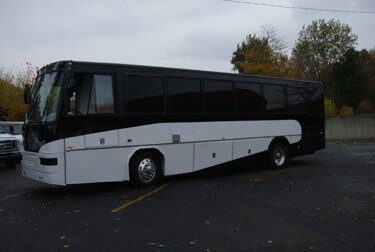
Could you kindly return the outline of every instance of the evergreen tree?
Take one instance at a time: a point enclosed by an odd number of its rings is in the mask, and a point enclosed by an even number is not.
[[[366,96],[368,88],[367,84],[367,80],[361,61],[359,52],[354,50],[354,48],[350,48],[345,54],[341,62],[335,63],[333,67],[332,77],[335,83],[335,87],[334,98],[335,104],[339,107],[346,105],[350,106],[356,110],[359,104]]]

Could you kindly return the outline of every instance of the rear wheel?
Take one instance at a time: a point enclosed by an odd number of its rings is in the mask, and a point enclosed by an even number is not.
[[[161,162],[159,157],[153,152],[149,151],[145,151],[137,154],[131,159],[130,166],[130,177],[131,181],[135,186],[140,187],[145,187],[150,186],[156,184],[160,180],[161,176]]]
[[[272,146],[269,151],[269,162],[272,168],[279,169],[281,169],[287,166],[289,161],[289,150],[288,145],[287,145],[283,143],[277,143],[273,145]]]

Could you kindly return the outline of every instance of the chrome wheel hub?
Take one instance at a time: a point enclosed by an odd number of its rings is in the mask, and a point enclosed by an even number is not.
[[[277,166],[279,166],[283,165],[286,159],[286,155],[284,149],[279,147],[280,148],[276,148],[274,152],[274,161]]]
[[[149,158],[145,158],[139,163],[138,168],[138,172],[139,178],[142,182],[147,183],[151,182],[155,177],[156,175],[156,166],[155,162],[151,159]]]

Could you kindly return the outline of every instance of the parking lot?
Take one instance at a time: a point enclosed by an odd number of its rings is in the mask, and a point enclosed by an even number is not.
[[[32,181],[20,176],[20,166],[15,169],[0,168],[0,251],[48,251],[55,250],[126,251],[130,250],[151,251],[274,251],[292,250],[297,251],[375,251],[375,143],[329,143],[326,149],[311,156],[303,156],[292,160],[291,166],[283,170],[265,169],[263,163],[255,159],[250,162],[233,164],[193,174],[168,178],[156,187],[136,190],[128,183],[107,183],[59,187]]]

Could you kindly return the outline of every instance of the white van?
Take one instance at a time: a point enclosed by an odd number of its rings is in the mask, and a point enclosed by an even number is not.
[[[18,162],[20,162],[21,158],[21,154],[20,149],[21,141],[19,140],[14,136],[10,134],[6,131],[2,125],[0,125],[0,162],[5,163],[7,167],[11,168],[15,167]]]
[[[0,124],[7,133],[12,135],[16,137],[21,143],[22,145],[22,132],[23,122],[17,121],[0,121]]]

